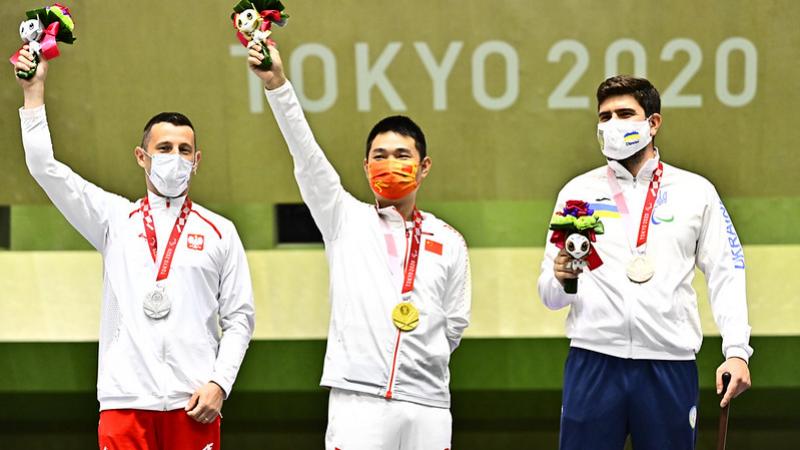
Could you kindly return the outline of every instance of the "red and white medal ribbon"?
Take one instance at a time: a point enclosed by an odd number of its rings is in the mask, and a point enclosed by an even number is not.
[[[627,231],[626,235],[626,239],[631,249],[632,254],[636,256],[635,262],[645,260],[650,223],[653,212],[660,188],[661,180],[663,173],[663,165],[660,161],[657,167],[654,171],[648,188],[639,223],[639,228],[637,233],[621,187],[612,168],[607,167],[607,178],[611,191],[613,199],[622,217]],[[633,240],[629,239],[632,235]]]
[[[401,293],[406,301],[414,287],[415,274],[417,269],[422,232],[422,214],[415,208],[413,213],[414,225],[412,230],[410,252],[404,268],[404,278]]]
[[[154,289],[146,295],[143,306],[145,314],[149,317],[155,319],[161,319],[169,313],[171,305],[162,281],[168,277],[178,242],[185,228],[186,222],[192,206],[191,200],[187,197],[175,222],[165,249],[156,277],[156,284]],[[154,220],[150,212],[151,208],[148,198],[144,197],[141,208],[145,234],[153,262],[157,264],[157,240]]]

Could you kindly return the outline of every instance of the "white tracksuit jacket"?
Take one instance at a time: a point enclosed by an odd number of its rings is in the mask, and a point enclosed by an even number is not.
[[[436,407],[449,407],[449,359],[469,322],[471,290],[467,247],[461,235],[445,223],[428,213],[423,213],[423,238],[411,301],[420,309],[419,325],[414,331],[399,333],[391,321],[392,309],[400,302],[404,255],[408,248],[405,221],[393,207],[378,209],[375,204],[363,203],[345,191],[336,172],[315,140],[291,84],[287,82],[283,86],[265,93],[294,160],[296,177],[302,196],[323,236],[329,265],[331,318],[321,385],[413,402]],[[398,257],[389,256],[388,246],[394,246]]]
[[[184,407],[194,391],[209,381],[217,382],[229,395],[252,334],[254,315],[251,281],[245,253],[234,226],[230,221],[194,203],[177,246],[166,286],[172,305],[169,315],[160,321],[145,317],[142,307],[145,294],[154,287],[157,269],[146,241],[140,203],[106,192],[83,179],[54,158],[45,111],[43,107],[19,110],[27,165],[32,175],[63,215],[103,256],[103,293],[97,390],[101,410],[116,409],[171,410]],[[148,193],[156,228],[158,247],[157,260],[160,265],[168,239],[185,198],[172,199],[169,206],[164,198]],[[53,291],[53,301],[57,301],[58,293]]]
[[[729,216],[713,185],[701,176],[664,164],[664,172],[648,235],[647,254],[655,263],[654,278],[643,284],[632,283],[626,276],[626,267],[633,257],[624,222],[617,211],[607,179],[607,167],[603,166],[573,179],[559,193],[555,211],[561,210],[568,199],[588,201],[601,214],[606,234],[598,235],[595,247],[605,264],[594,270],[585,270],[579,277],[578,294],[566,294],[553,273],[553,262],[559,250],[548,239],[538,284],[540,297],[548,308],[557,309],[570,306],[566,330],[572,346],[622,358],[668,360],[692,360],[700,349],[702,338],[696,294],[691,285],[695,267],[699,267],[707,279],[709,296],[714,318],[723,338],[722,351],[726,358],[739,357],[747,361],[753,352],[749,344],[750,329],[745,295],[745,264],[742,246]],[[658,161],[657,157],[650,160],[635,178],[617,162],[609,162],[624,193],[632,219],[638,229],[647,190]]]

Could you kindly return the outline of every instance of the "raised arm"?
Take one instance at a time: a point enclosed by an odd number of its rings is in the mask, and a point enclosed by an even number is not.
[[[328,160],[315,139],[291,84],[285,77],[280,55],[274,47],[269,48],[273,64],[269,70],[261,70],[257,66],[263,58],[259,44],[249,50],[250,56],[248,60],[251,68],[264,82],[266,90],[266,96],[293,159],[295,168],[294,173],[303,199],[309,208],[316,223],[326,241],[335,239],[340,226],[344,202],[352,198],[343,188],[338,174]]]
[[[29,80],[17,79],[24,93],[24,107],[19,110],[23,143],[27,167],[36,181],[44,190],[54,204],[70,223],[76,229],[97,249],[102,251],[104,245],[110,212],[115,206],[127,206],[130,202],[124,198],[106,192],[74,173],[69,167],[55,159],[44,104],[45,81],[48,69],[48,61],[40,60],[35,76]],[[32,56],[26,46],[21,51],[14,69],[27,70],[33,67]]]

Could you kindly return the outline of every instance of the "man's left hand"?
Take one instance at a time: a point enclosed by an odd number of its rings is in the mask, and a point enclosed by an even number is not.
[[[734,398],[751,387],[751,379],[748,364],[740,358],[733,357],[726,360],[716,371],[716,384],[717,394],[721,394],[723,385],[722,378],[722,374],[726,372],[731,373],[731,379],[727,390],[723,398],[720,403],[720,407],[723,408]]]
[[[188,415],[198,422],[206,424],[214,421],[220,414],[225,395],[224,391],[220,386],[213,382],[208,382],[194,393],[185,408]]]

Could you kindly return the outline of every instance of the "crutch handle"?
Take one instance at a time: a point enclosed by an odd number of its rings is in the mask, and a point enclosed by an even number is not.
[[[717,450],[725,450],[727,437],[728,419],[729,417],[730,401],[721,410],[719,424],[718,443]],[[723,387],[721,393],[722,397],[726,394],[731,380],[731,374],[728,372],[724,372],[722,376]]]

